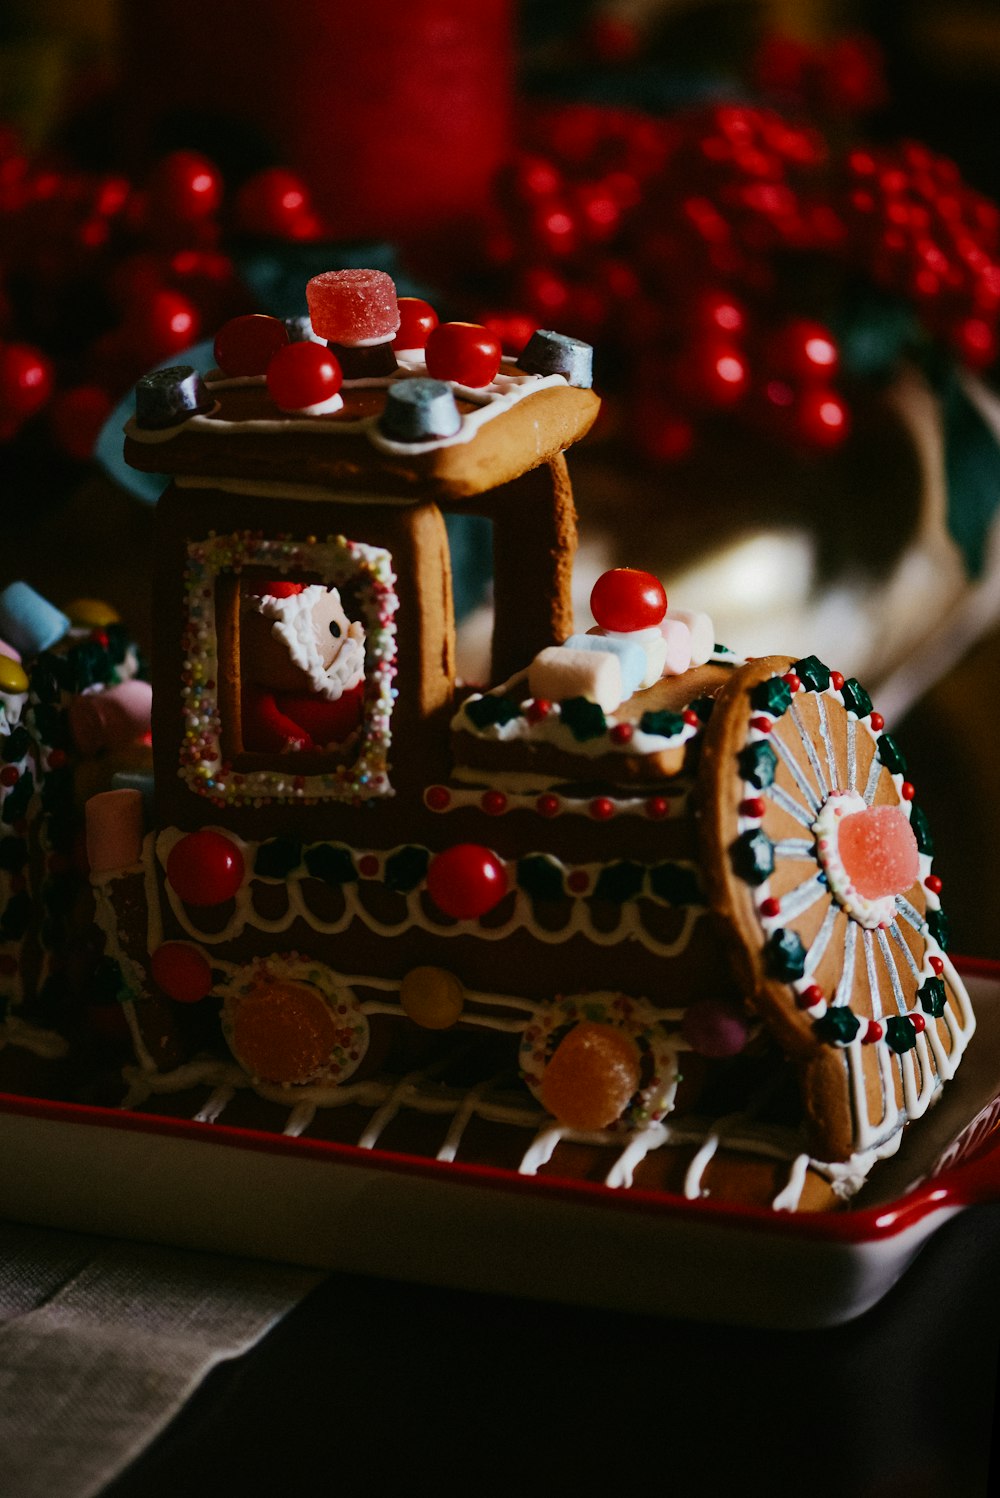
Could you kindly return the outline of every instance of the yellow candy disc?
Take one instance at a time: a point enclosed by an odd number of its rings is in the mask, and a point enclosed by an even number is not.
[[[18,662],[3,654],[0,654],[0,691],[8,693],[19,693],[27,691],[29,683],[28,677]]]
[[[74,626],[93,629],[106,627],[107,625],[120,622],[120,616],[116,609],[104,600],[84,597],[73,600],[65,605],[64,611]]]
[[[410,970],[403,979],[400,990],[400,1000],[405,1013],[417,1024],[426,1029],[441,1030],[452,1027],[460,1018],[464,1002],[463,987],[457,977],[446,970],[432,966],[422,966]]]

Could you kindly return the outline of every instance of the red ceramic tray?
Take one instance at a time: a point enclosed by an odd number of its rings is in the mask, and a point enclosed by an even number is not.
[[[1000,1196],[1000,964],[968,959],[960,963],[976,1005],[979,1031],[953,1084],[848,1211],[798,1216],[650,1192],[520,1176],[508,1171],[432,1161],[319,1140],[137,1113],[0,1095],[0,1212],[16,1220],[395,1278],[542,1299],[774,1328],[815,1327],[840,1323],[864,1312],[891,1288],[931,1236],[956,1213]]]

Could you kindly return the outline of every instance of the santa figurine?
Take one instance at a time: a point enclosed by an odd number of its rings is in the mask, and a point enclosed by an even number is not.
[[[365,635],[361,622],[348,620],[337,588],[275,580],[262,584],[259,591],[245,596],[241,607],[242,737],[244,750],[273,753],[343,748],[358,730],[363,714]]]

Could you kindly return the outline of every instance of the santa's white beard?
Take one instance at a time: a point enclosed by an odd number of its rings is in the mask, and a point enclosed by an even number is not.
[[[356,687],[364,675],[364,641],[349,634],[342,638],[340,648],[334,660],[325,670],[322,684],[319,688],[321,695],[331,701],[337,701],[343,693]]]

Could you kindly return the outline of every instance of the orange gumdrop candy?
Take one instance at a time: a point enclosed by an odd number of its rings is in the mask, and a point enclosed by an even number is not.
[[[906,814],[898,807],[876,806],[847,815],[839,825],[837,846],[845,871],[859,893],[868,900],[899,894],[909,889],[919,876],[919,852],[915,835]]]
[[[329,1059],[337,1042],[337,1026],[334,1015],[319,990],[304,982],[270,980],[261,983],[240,999],[233,1020],[231,1042],[233,1051],[253,1077],[276,1083],[304,1083],[317,1074]]]
[[[620,1030],[610,1025],[584,1021],[574,1026],[557,1047],[547,1065],[540,1088],[542,1105],[561,1123],[571,1128],[587,1131],[604,1129],[619,1118],[638,1088],[640,1077],[640,1055],[635,1042]]]

